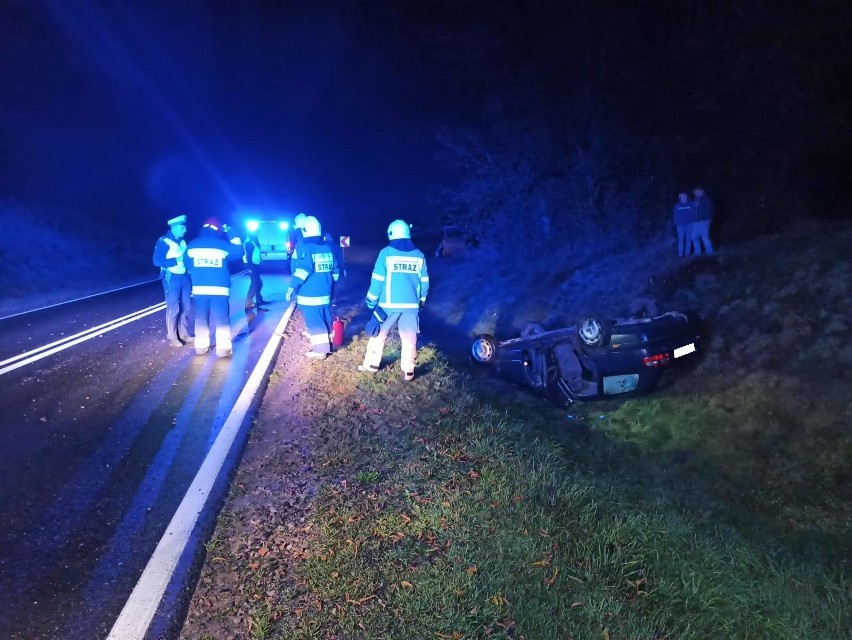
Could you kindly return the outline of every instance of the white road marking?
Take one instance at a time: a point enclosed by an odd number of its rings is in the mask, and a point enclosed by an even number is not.
[[[295,307],[294,302],[289,305],[267,344],[222,428],[180,504],[135,587],[111,630],[107,640],[143,640],[153,619],[174,571],[203,510],[211,490],[256,395],[267,372]]]
[[[113,289],[66,301],[53,304],[38,308],[20,312],[9,315],[8,316],[0,317],[0,320],[4,320],[27,314],[52,308],[63,305],[68,304],[119,291],[155,282],[160,279],[153,279]]]
[[[2,375],[71,347],[147,316],[162,310],[167,306],[163,302],[111,321],[26,352],[0,362],[0,375]]]
[[[0,375],[2,375],[76,345],[89,339],[97,337],[109,331],[166,308],[166,303],[162,302],[72,335],[12,357],[0,362]],[[156,281],[151,280],[132,285],[45,307],[0,318],[2,320],[62,305],[95,297]],[[232,279],[249,273],[246,269],[233,274]]]

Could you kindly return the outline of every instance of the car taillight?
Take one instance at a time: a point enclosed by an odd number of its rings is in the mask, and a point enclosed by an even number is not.
[[[670,359],[670,354],[665,352],[657,354],[646,356],[642,360],[644,365],[652,368],[657,367],[664,366],[669,363]]]
[[[287,250],[288,252],[292,252],[292,242],[290,241],[289,240],[286,244]]]

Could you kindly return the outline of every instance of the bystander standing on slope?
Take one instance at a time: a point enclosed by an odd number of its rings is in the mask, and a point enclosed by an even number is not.
[[[692,242],[692,227],[694,215],[694,211],[693,204],[689,201],[688,194],[684,192],[679,194],[679,199],[674,208],[673,218],[677,233],[678,253],[678,257],[684,257],[694,252],[691,248]]]
[[[692,238],[694,251],[696,255],[701,255],[703,244],[703,250],[706,255],[712,255],[714,252],[712,243],[710,237],[710,227],[714,212],[713,203],[705,193],[704,189],[700,187],[696,187],[693,191],[694,199],[693,203],[694,211],[694,221],[692,227]]]

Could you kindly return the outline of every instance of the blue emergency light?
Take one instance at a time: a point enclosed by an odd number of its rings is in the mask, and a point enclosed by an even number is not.
[[[256,232],[259,228],[259,221],[255,220],[249,220],[245,222],[246,226],[246,227],[249,232]]]

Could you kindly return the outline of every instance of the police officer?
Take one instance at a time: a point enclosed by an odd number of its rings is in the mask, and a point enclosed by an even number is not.
[[[379,254],[372,273],[371,283],[365,299],[368,308],[373,309],[378,305],[387,315],[377,336],[369,338],[363,363],[358,366],[359,370],[375,374],[379,369],[387,336],[392,328],[396,325],[402,345],[400,365],[404,382],[414,379],[417,335],[419,331],[419,311],[425,303],[429,290],[429,277],[424,254],[411,241],[410,226],[402,220],[395,220],[388,227],[389,246],[385,247]]]
[[[331,331],[332,327],[331,308],[331,292],[333,284],[339,277],[339,268],[332,249],[325,242],[319,221],[313,216],[306,216],[302,230],[303,236],[301,246],[293,256],[291,281],[285,297],[288,302],[295,294],[297,304],[303,315],[311,348],[305,355],[310,358],[323,359],[331,352]]]
[[[186,247],[187,266],[192,277],[192,292],[195,302],[195,352],[200,355],[207,354],[211,350],[210,319],[215,327],[216,356],[224,358],[232,355],[232,345],[229,306],[231,279],[228,262],[240,259],[243,253],[241,245],[229,241],[223,233],[223,228],[216,219],[209,219],[204,225],[198,237],[191,241]]]
[[[160,275],[165,293],[167,338],[171,347],[179,347],[194,340],[189,327],[189,316],[191,312],[191,283],[184,260],[187,245],[184,239],[187,219],[186,215],[179,215],[167,221],[169,232],[159,238],[155,245],[152,261],[154,265],[160,267]]]
[[[263,299],[261,291],[263,284],[260,274],[261,255],[259,245],[257,238],[248,234],[243,244],[243,260],[249,272],[250,282],[246,298],[245,308],[248,309],[255,307],[260,310],[265,310],[260,307],[269,303]]]

